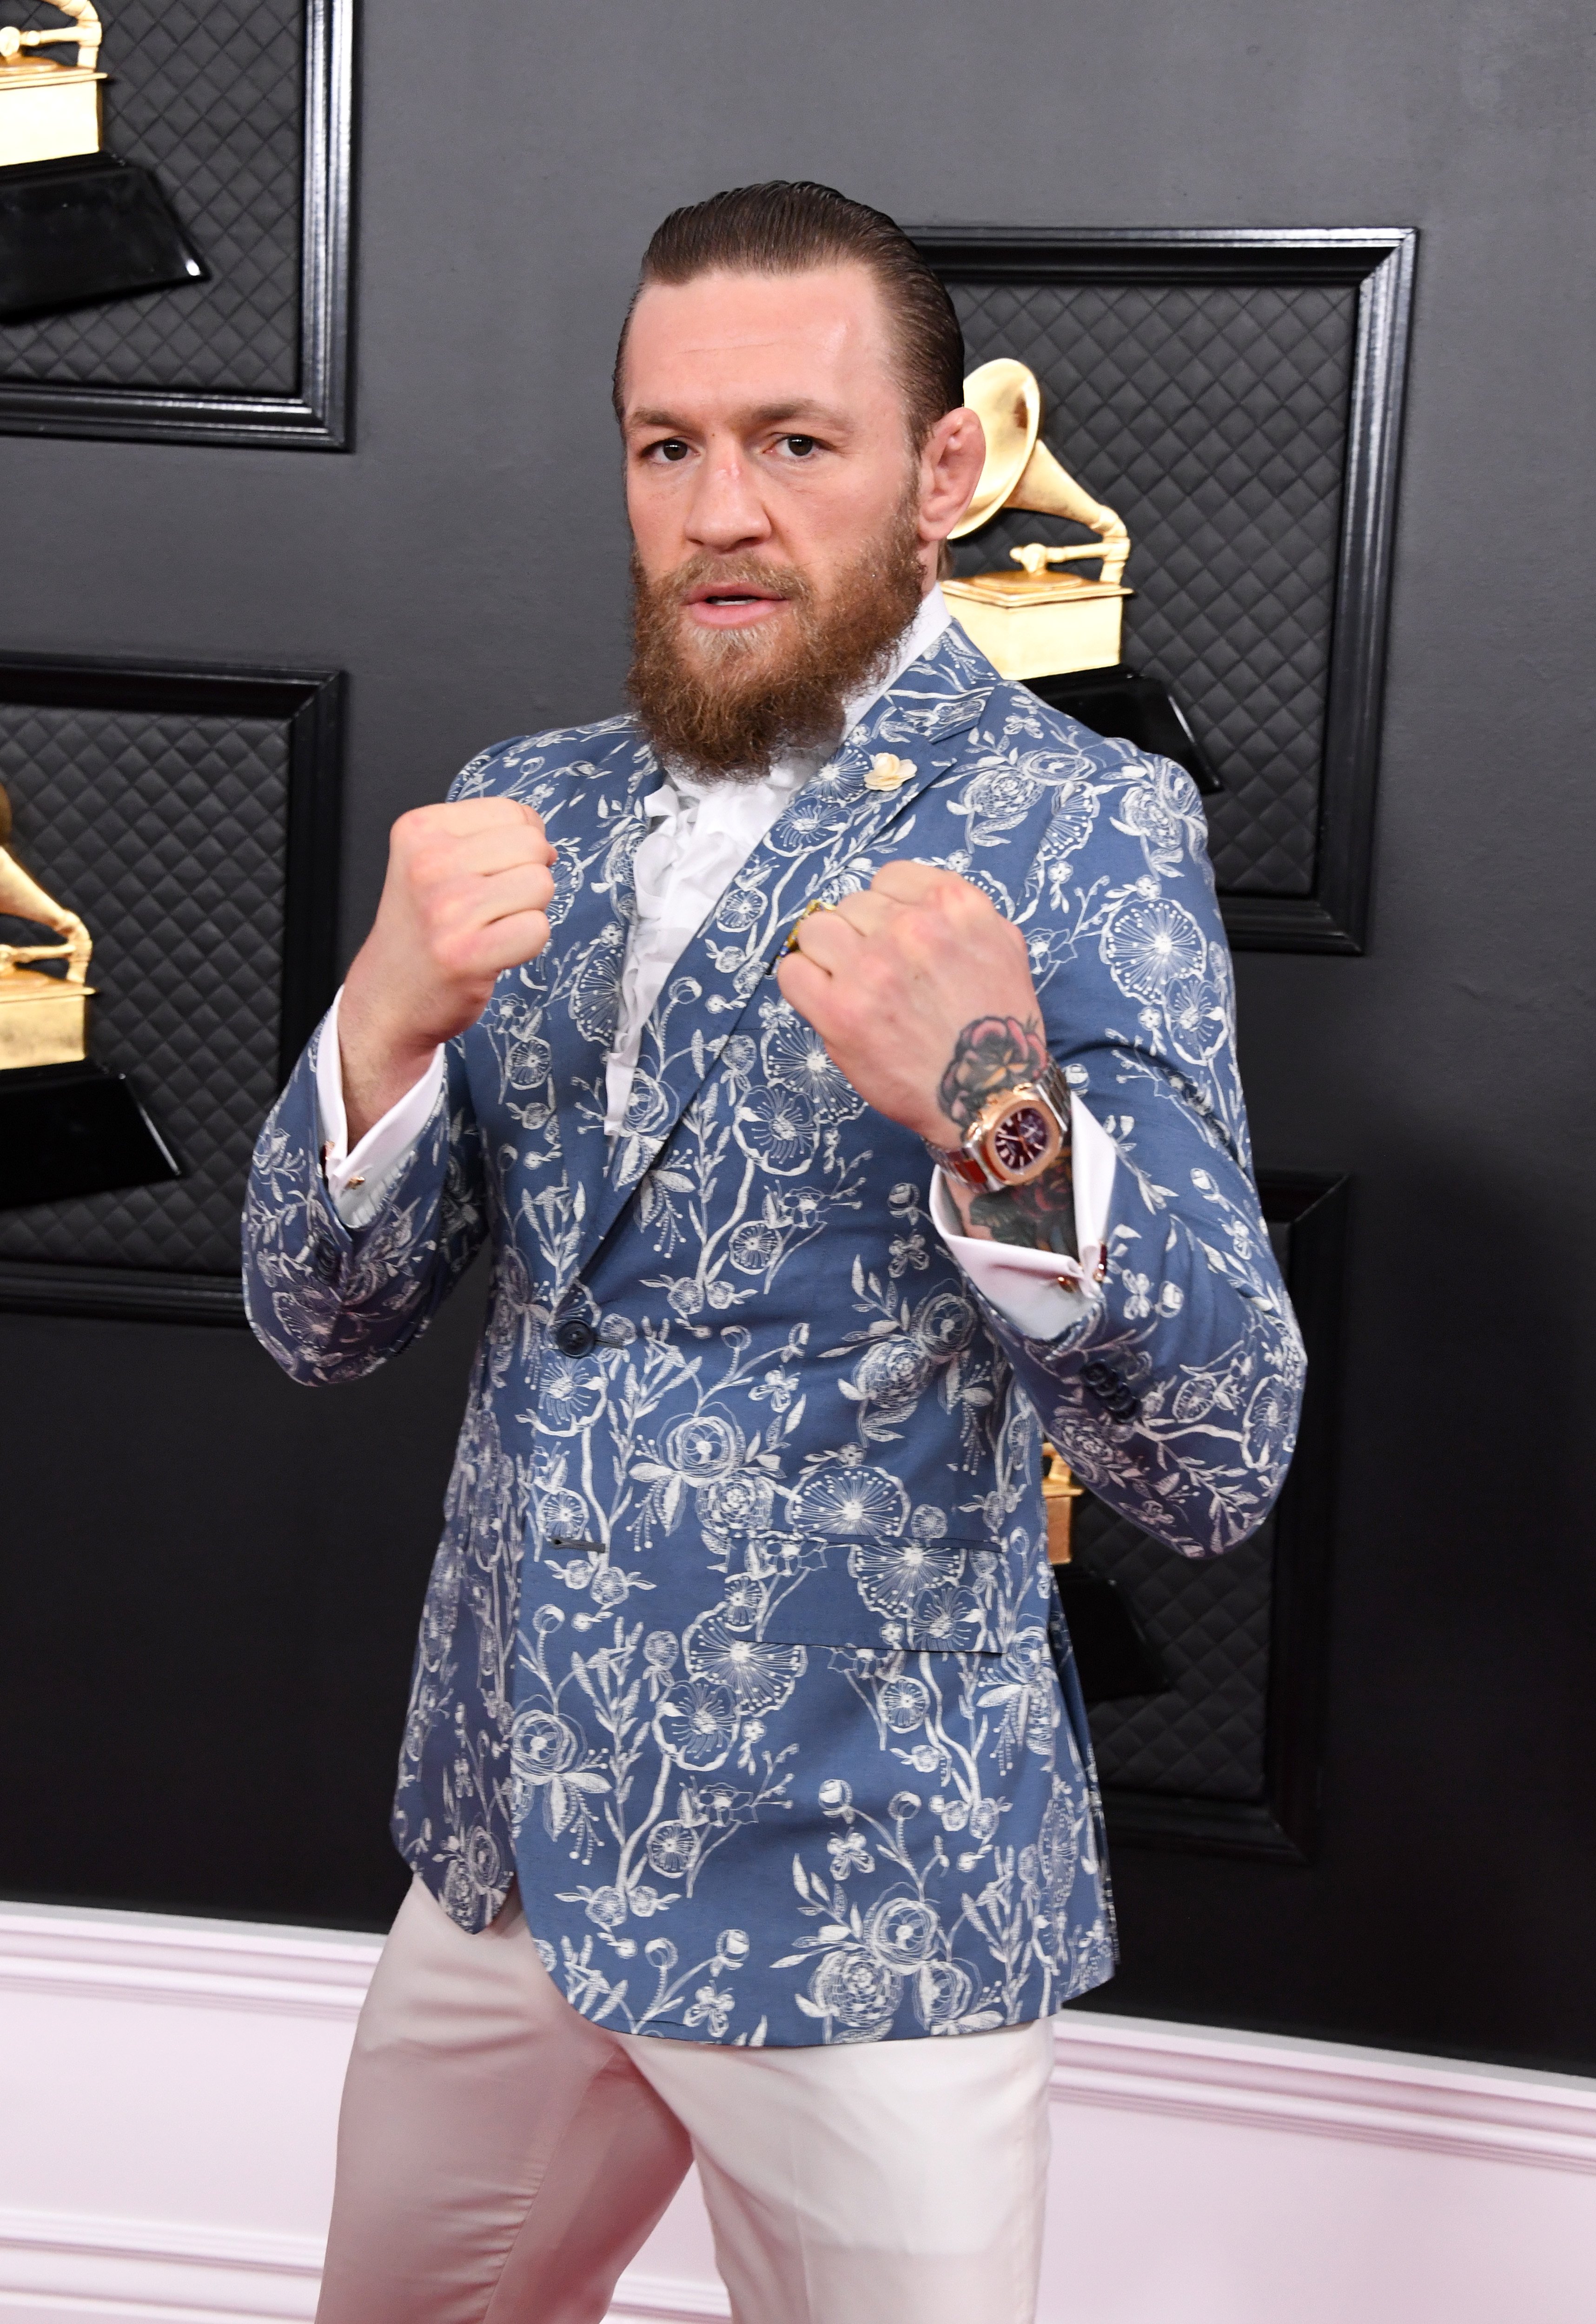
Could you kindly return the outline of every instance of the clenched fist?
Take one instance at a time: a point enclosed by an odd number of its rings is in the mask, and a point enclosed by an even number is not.
[[[900,860],[882,867],[869,889],[799,921],[796,950],[779,960],[778,977],[783,996],[819,1033],[829,1056],[858,1093],[881,1112],[943,1147],[957,1144],[972,1115],[961,1037],[972,1035],[983,1020],[1010,1020],[1033,1070],[1047,1057],[1024,936],[978,889],[956,874],[919,862]]]
[[[420,1077],[438,1045],[468,1028],[482,1014],[500,973],[534,959],[549,941],[555,851],[536,812],[514,798],[487,798],[421,807],[401,816],[392,828],[386,881],[373,928],[348,973],[338,1015],[348,1137],[351,1147]]]

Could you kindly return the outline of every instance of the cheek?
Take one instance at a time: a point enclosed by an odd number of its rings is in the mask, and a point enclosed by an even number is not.
[[[801,565],[823,587],[839,579],[853,568],[864,546],[877,539],[891,517],[897,497],[853,467],[839,464],[826,470],[798,474],[766,497],[770,519],[793,562]]]
[[[685,493],[670,490],[671,477],[658,478],[653,472],[633,473],[628,476],[626,493],[628,521],[639,559],[650,579],[660,577],[680,561]]]

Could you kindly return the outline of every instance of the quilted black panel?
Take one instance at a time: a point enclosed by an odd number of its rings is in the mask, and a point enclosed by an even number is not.
[[[1221,890],[1293,898],[1313,890],[1324,709],[1357,299],[1351,287],[954,284],[949,286],[964,326],[972,365],[1003,354],[1028,363],[1042,384],[1044,439],[1066,466],[1126,520],[1132,540],[1124,658],[1170,683],[1181,696],[1227,791],[1205,802]],[[961,573],[1007,564],[1010,546],[1030,538],[1086,537],[1051,520],[1017,513],[1000,519],[955,551]]]
[[[1100,1774],[1103,1784],[1139,1791],[1252,1802],[1264,1795],[1264,1741],[1273,1525],[1222,1558],[1195,1562],[1164,1547],[1094,1499],[1077,1504],[1075,1554],[1083,1568],[1112,1575],[1170,1676],[1172,1688],[1160,1695],[1099,1704],[1089,1713]]]
[[[211,272],[206,282],[23,325],[0,326],[0,380],[290,395],[298,389],[304,49],[304,0],[120,0],[108,15],[103,61],[112,78],[103,85],[106,149],[152,169]],[[63,19],[49,8],[25,5],[11,21],[59,27]]]
[[[14,852],[49,890],[83,916],[94,937],[91,1055],[128,1074],[189,1173],[182,1181],[0,1214],[0,1257],[235,1274],[242,1188],[254,1139],[276,1089],[289,752],[285,726],[267,720],[0,705],[0,776],[14,807]]]

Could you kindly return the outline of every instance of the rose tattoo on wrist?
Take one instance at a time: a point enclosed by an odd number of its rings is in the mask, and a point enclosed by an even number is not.
[[[1038,1019],[988,1017],[973,1020],[961,1030],[937,1090],[943,1113],[965,1133],[989,1097],[1019,1084],[1038,1081],[1048,1064],[1047,1046]],[[1028,1184],[975,1194],[970,1200],[970,1222],[985,1228],[996,1240],[1078,1259],[1070,1148],[1067,1144],[1051,1167]]]
[[[1047,1046],[1038,1019],[988,1017],[972,1020],[957,1036],[951,1058],[939,1084],[938,1101],[946,1115],[963,1131],[967,1130],[989,1095],[1019,1083],[1036,1080],[1047,1063]]]

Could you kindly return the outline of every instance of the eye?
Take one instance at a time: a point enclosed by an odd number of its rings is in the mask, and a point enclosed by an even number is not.
[[[789,434],[780,438],[781,446],[789,455],[797,459],[806,459],[818,448],[816,438],[802,434]]]
[[[682,438],[667,438],[648,446],[645,456],[653,460],[660,460],[676,464],[688,456],[691,448]]]

